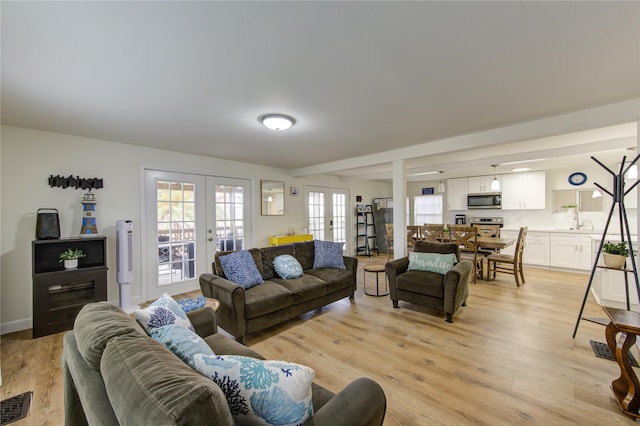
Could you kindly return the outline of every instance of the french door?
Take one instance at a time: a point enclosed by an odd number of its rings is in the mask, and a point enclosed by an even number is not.
[[[227,178],[153,170],[145,170],[145,219],[143,241],[145,249],[143,259],[143,298],[147,300],[158,298],[165,292],[172,295],[199,289],[198,277],[202,272],[211,272],[211,263],[216,250],[237,250],[250,244],[244,239],[250,237],[250,192],[251,184],[250,180]]]
[[[347,213],[347,203],[349,198],[349,194],[347,190],[323,187],[307,186],[305,188],[307,225],[309,233],[312,234],[314,239],[339,242],[345,242],[344,250],[350,253],[348,233],[350,217]]]

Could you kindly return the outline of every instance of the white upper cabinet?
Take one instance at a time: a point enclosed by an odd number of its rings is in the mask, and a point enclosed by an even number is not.
[[[507,210],[525,210],[546,209],[546,180],[544,171],[538,171],[536,172],[531,172],[508,174],[502,175],[502,209]]]
[[[479,176],[469,177],[467,180],[468,188],[467,192],[472,194],[476,193],[497,192],[499,191],[491,190],[491,184],[494,178],[494,175],[488,176]],[[501,175],[496,175],[496,177],[500,183]]]
[[[447,206],[448,210],[467,210],[467,178],[457,178],[453,179],[447,179],[447,190],[446,194],[447,200]]]

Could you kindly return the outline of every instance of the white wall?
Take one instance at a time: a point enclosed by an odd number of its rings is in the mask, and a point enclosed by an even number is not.
[[[290,178],[282,169],[135,146],[114,142],[7,126],[2,126],[0,150],[1,226],[0,320],[3,333],[31,328],[32,307],[31,244],[35,231],[35,215],[38,208],[57,208],[60,213],[61,236],[74,236],[80,233],[82,214],[81,198],[84,190],[52,188],[47,183],[49,175],[96,177],[104,179],[104,188],[95,191],[97,199],[97,223],[99,232],[107,237],[108,255],[108,299],[115,302],[118,298],[115,257],[115,221],[123,219],[132,219],[136,232],[135,247],[141,247],[140,230],[144,219],[141,215],[141,175],[144,168],[149,168],[253,179],[254,231],[250,245],[258,247],[266,246],[270,235],[285,233],[291,227],[304,227],[304,185],[316,185],[350,190],[350,210],[355,212],[355,197],[360,194],[365,201],[391,193],[390,185],[363,181],[343,182],[334,177],[326,176],[303,179]],[[260,179],[281,180],[285,182],[285,216],[260,216]],[[139,303],[141,295],[141,257],[139,252],[134,260],[135,275],[132,290],[134,302]],[[300,196],[290,196],[289,186],[299,186]],[[355,247],[355,236],[353,231],[350,247]],[[208,271],[209,265],[201,266]],[[350,226],[355,229],[355,221]]]

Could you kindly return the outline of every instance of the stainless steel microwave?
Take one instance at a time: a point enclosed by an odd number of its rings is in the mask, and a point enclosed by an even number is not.
[[[467,209],[501,209],[501,192],[492,192],[490,193],[483,193],[467,194]]]

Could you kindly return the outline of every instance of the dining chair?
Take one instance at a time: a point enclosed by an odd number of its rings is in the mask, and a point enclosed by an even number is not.
[[[394,242],[393,233],[393,224],[387,223],[385,223],[385,229],[387,245],[387,261],[389,261],[390,260]]]
[[[500,225],[486,224],[478,224],[474,225],[477,229],[478,237],[491,237],[500,238]],[[484,248],[480,248],[478,251],[480,255],[487,256],[499,252],[499,249]]]
[[[492,254],[487,257],[488,263],[488,269],[487,273],[488,279],[495,279],[497,271],[514,275],[517,286],[525,283],[523,272],[523,258],[526,236],[528,231],[528,227],[521,227],[519,233],[516,243],[514,254],[510,255],[499,253]]]
[[[421,232],[421,227],[416,225],[411,225],[407,226],[407,245],[408,249],[413,249],[414,246],[416,241],[418,241],[422,239]]]
[[[478,237],[477,228],[474,226],[449,224],[447,227],[449,232],[450,242],[458,244],[460,251],[460,259],[466,259],[471,260],[474,266],[473,283],[476,283],[476,276],[483,277],[483,262],[484,256],[478,256],[477,235]]]
[[[435,242],[443,242],[444,238],[444,224],[424,224],[421,229],[422,236],[422,240],[426,241]]]

